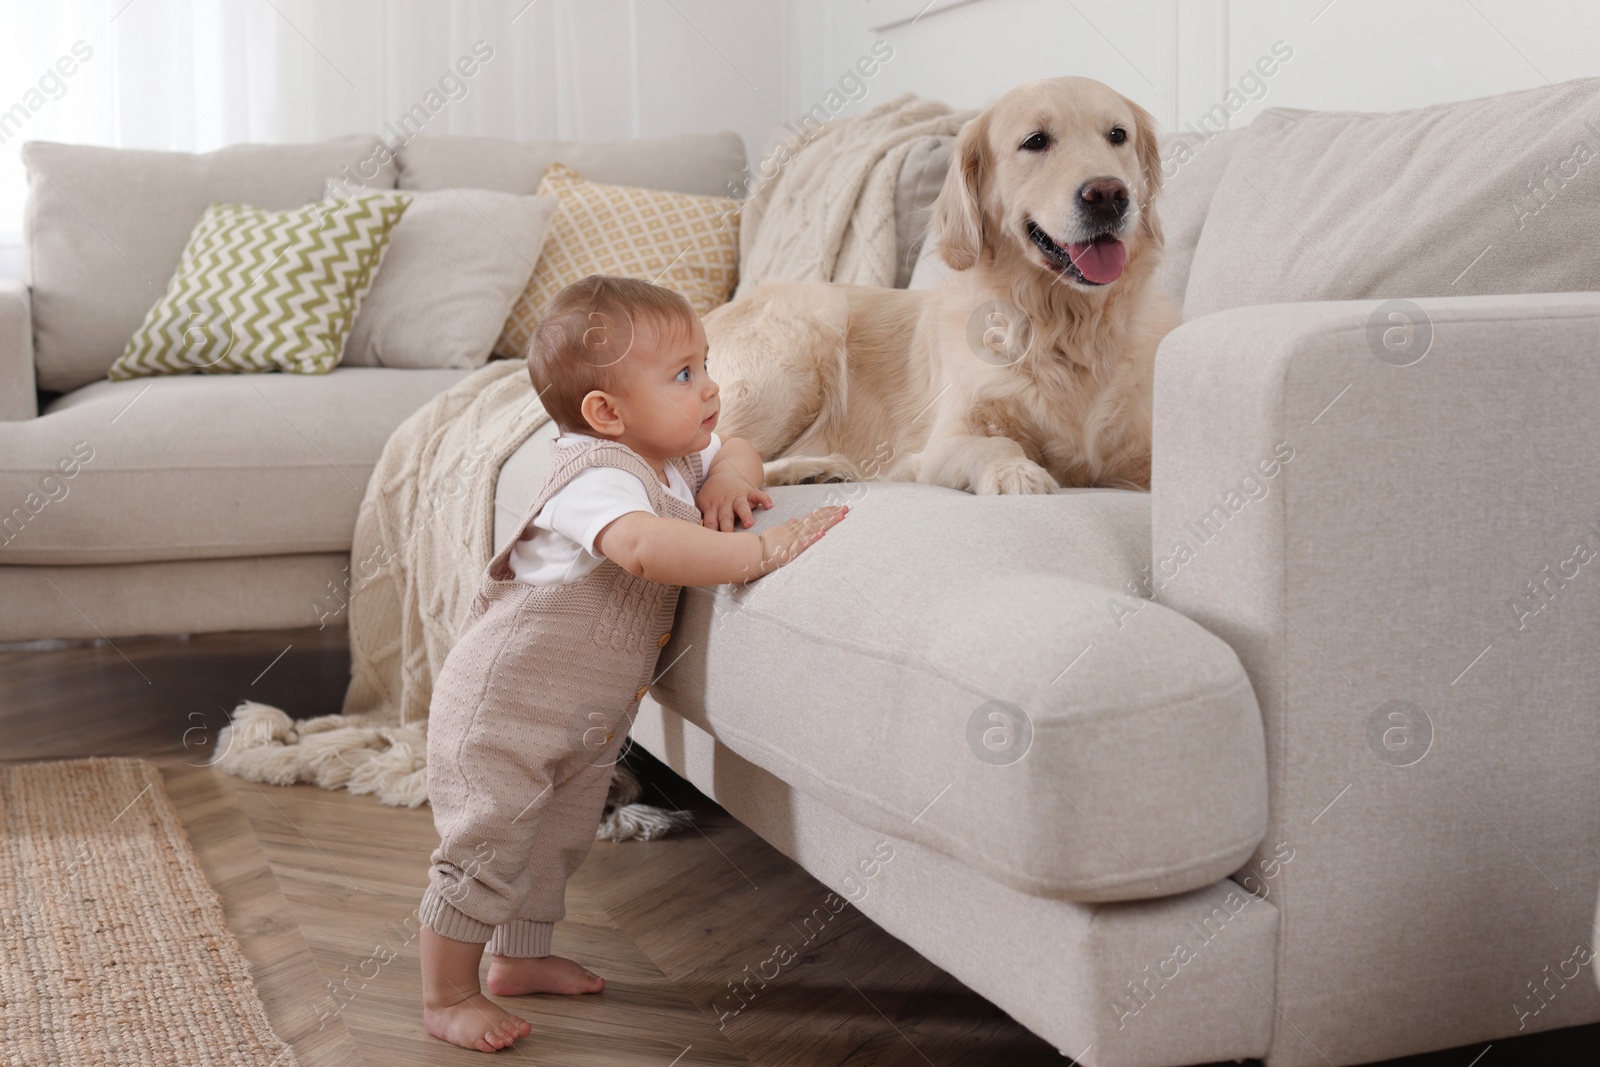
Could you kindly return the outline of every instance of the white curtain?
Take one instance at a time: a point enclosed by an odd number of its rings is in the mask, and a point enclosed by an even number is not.
[[[309,141],[357,131],[381,134],[419,103],[436,105],[425,132],[590,140],[735,128],[759,149],[763,135],[785,115],[774,70],[784,65],[782,4],[727,0],[118,0],[0,0],[0,274],[12,274],[27,189],[18,151],[25,140],[39,140],[203,152],[234,143]],[[465,57],[475,73],[463,78],[456,64]]]

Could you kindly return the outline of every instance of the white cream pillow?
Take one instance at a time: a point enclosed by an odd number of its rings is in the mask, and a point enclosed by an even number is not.
[[[523,291],[542,253],[559,200],[551,196],[521,195],[477,189],[448,189],[407,194],[412,201],[401,221],[394,226],[382,266],[363,301],[344,351],[343,366],[476,369],[487,362],[515,301]],[[339,192],[336,182],[329,180],[329,196]]]

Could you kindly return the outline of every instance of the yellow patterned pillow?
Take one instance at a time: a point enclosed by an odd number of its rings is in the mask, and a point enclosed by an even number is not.
[[[592,273],[637,278],[678,291],[702,316],[729,299],[737,282],[739,200],[587,182],[573,169],[557,161],[548,166],[536,194],[558,196],[562,206],[552,219],[550,232],[527,287],[515,304],[495,348],[495,356],[523,359],[532,333],[549,303],[560,289]]]

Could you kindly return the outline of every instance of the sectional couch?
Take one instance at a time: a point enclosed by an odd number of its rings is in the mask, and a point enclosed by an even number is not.
[[[852,502],[852,517],[797,565],[746,586],[688,590],[633,737],[830,887],[816,912],[773,927],[794,953],[846,900],[1082,1064],[1157,1067],[1263,1057],[1271,1067],[1358,1063],[1600,1020],[1597,986],[1568,973],[1589,939],[1600,868],[1600,674],[1593,657],[1600,591],[1584,548],[1600,547],[1600,479],[1591,460],[1600,426],[1600,214],[1577,142],[1600,148],[1600,84],[1586,81],[1389,115],[1270,110],[1245,129],[1181,142],[1161,205],[1170,250],[1162,280],[1186,314],[1158,354],[1153,491],[1065,490],[1046,497],[979,498],[937,487],[884,483],[779,488],[761,527],[833,499]],[[46,499],[0,546],[0,639],[310,626],[345,563],[362,488],[390,429],[465,372],[342,368],[319,380],[270,375],[107,382],[103,373],[171,270],[193,219],[215,197],[286,206],[318,196],[323,176],[372,148],[361,138],[310,146],[238,147],[205,158],[32,145],[31,284],[0,293],[0,505]],[[449,182],[528,192],[555,154],[598,180],[725,194],[745,162],[735,136],[597,147],[419,138],[379,180],[417,189]],[[911,285],[936,284],[944,268],[914,232],[949,145],[927,144],[901,182]],[[546,468],[548,426],[499,471],[500,544]],[[792,975],[758,966],[733,975],[714,1008],[724,1019]]]
[[[307,145],[242,145],[203,155],[32,143],[23,149],[31,187],[24,229],[29,282],[0,284],[0,598],[0,641],[315,626],[345,623],[338,609],[358,509],[371,472],[389,435],[404,418],[470,371],[341,365],[325,377],[287,374],[193,375],[110,381],[106,372],[168,283],[196,219],[213,199],[282,210],[321,198],[325,179],[384,159],[367,188],[484,188],[531,195],[550,161],[560,158],[596,181],[722,196],[742,188],[746,151],[735,133],[618,142],[529,144],[473,137],[420,136],[390,156],[375,136],[354,136]]]
[[[1272,109],[1241,130],[1169,140],[1161,214],[1168,244],[1161,280],[1185,314],[1157,355],[1153,491],[1063,490],[1050,497],[977,498],[938,487],[885,483],[780,488],[757,530],[829,501],[850,501],[851,517],[795,565],[749,586],[689,590],[632,736],[833,889],[883,926],[1085,1065],[1153,1067],[1261,1058],[1271,1067],[1364,1063],[1600,1021],[1592,967],[1596,886],[1600,884],[1600,557],[1600,256],[1600,78],[1385,115]],[[545,468],[548,429],[538,432],[501,470],[501,540]],[[732,975],[719,1011],[757,1010],[766,968]],[[944,272],[931,235],[910,284],[935,284]],[[784,918],[774,936],[798,953],[812,928]]]

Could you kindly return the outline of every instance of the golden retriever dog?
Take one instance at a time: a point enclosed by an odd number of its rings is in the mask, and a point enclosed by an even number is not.
[[[1022,84],[964,125],[929,224],[951,274],[937,289],[914,291],[828,283],[770,282],[704,317],[712,373],[721,385],[720,434],[747,438],[764,458],[768,485],[882,479],[917,481],[978,493],[1050,493],[1063,486],[1149,487],[1152,371],[1157,342],[1177,323],[1177,313],[1150,282],[1164,239],[1153,205],[1162,180],[1153,116],[1100,81],[1060,76]]]

